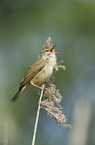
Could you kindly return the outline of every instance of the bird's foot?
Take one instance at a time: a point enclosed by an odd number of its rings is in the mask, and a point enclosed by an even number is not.
[[[41,87],[33,83],[32,84],[32,85],[42,90],[43,89],[45,88],[43,87]]]

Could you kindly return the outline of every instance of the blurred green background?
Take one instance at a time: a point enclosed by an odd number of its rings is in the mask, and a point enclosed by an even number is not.
[[[63,96],[62,106],[64,114],[66,115],[68,119],[67,122],[72,125],[72,129],[64,129],[60,124],[56,124],[54,120],[47,115],[46,111],[42,110],[40,116],[36,141],[36,145],[71,145],[70,140],[71,141],[74,123],[74,118],[75,106],[76,102],[82,102],[83,106],[88,103],[90,110],[89,116],[87,136],[86,141],[86,145],[95,145],[95,90],[95,0],[47,0],[34,0],[0,0],[0,145],[31,145],[32,136],[35,118],[39,96],[36,88],[32,86],[28,87],[24,92],[19,99],[17,103],[14,104],[10,102],[11,99],[16,92],[18,85],[22,78],[25,74],[29,67],[37,60],[37,56],[39,55],[40,49],[50,35],[53,41],[56,46],[55,50],[60,52],[60,54],[57,54],[58,61],[64,59],[64,64],[67,68],[66,72],[60,69],[56,74],[55,83],[60,92]],[[79,124],[85,122],[82,115],[77,114],[75,118],[79,117]]]

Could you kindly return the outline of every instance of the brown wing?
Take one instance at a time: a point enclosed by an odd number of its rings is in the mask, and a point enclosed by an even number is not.
[[[31,80],[34,76],[38,74],[39,72],[40,71],[45,67],[46,61],[41,60],[43,59],[38,59],[38,61],[30,67],[30,68],[27,72],[23,79],[22,80],[19,85],[22,86]]]

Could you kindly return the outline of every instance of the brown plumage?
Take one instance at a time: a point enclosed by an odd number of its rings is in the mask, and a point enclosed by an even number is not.
[[[45,82],[45,81],[49,79],[50,76],[52,75],[54,67],[55,67],[56,63],[56,57],[53,51],[54,47],[51,41],[51,38],[49,37],[45,44],[42,47],[40,52],[40,56],[36,62],[36,63],[33,64],[27,72],[23,79],[22,80],[19,85],[19,88],[14,96],[11,100],[12,102],[16,102],[22,92],[31,84],[35,86],[40,85]]]
[[[17,91],[15,95],[12,99],[11,102],[16,102],[18,99],[20,95],[25,89],[27,87],[30,85],[30,81],[32,80],[35,75],[36,77],[38,73],[44,69],[46,62],[38,59],[38,61],[30,67],[30,68],[27,72],[23,79],[22,80],[19,85],[19,89]]]

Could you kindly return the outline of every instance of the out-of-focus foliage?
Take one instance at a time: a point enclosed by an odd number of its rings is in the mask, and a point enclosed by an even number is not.
[[[10,101],[17,89],[20,81],[25,74],[27,70],[36,60],[42,46],[48,37],[50,35],[52,39],[56,46],[55,50],[61,52],[58,55],[57,53],[58,61],[64,59],[64,65],[66,66],[67,70],[63,72],[61,69],[55,74],[56,76],[55,82],[57,87],[60,91],[63,96],[63,101],[62,105],[64,114],[68,117],[68,123],[72,124],[73,111],[73,107],[75,103],[78,99],[82,99],[87,100],[91,103],[92,109],[92,115],[89,130],[89,134],[87,143],[91,145],[95,145],[95,112],[94,114],[95,106],[95,0],[55,0],[50,1],[42,0],[38,1],[28,0],[1,0],[0,3],[0,144],[4,144],[5,137],[4,129],[7,123],[8,144],[10,145],[17,144],[22,145],[31,144],[32,135],[36,112],[38,99],[38,93],[35,87],[31,86],[22,94],[17,103],[13,104]],[[58,144],[63,145],[63,141],[65,145],[69,144],[68,143],[70,130],[63,129],[63,127],[59,126],[51,119],[46,115],[45,111],[41,111],[40,117],[37,137],[36,144],[43,145],[49,145]]]

